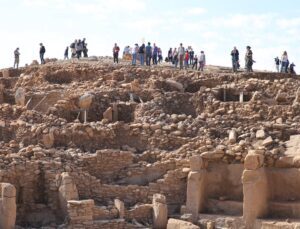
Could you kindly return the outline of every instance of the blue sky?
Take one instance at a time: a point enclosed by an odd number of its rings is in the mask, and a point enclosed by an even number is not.
[[[164,56],[170,47],[178,47],[181,41],[186,48],[190,44],[198,54],[203,49],[206,53],[208,64],[227,66],[231,66],[230,52],[233,46],[237,46],[240,52],[242,61],[245,51],[245,46],[250,45],[253,50],[256,69],[274,69],[274,57],[282,55],[283,50],[287,51],[291,62],[300,63],[300,47],[299,43],[300,33],[300,10],[299,3],[294,0],[281,1],[277,0],[228,0],[224,1],[218,0],[116,0],[1,0],[1,40],[3,45],[0,54],[0,68],[12,66],[13,62],[13,52],[16,47],[20,47],[21,57],[21,66],[38,58],[39,43],[43,42],[47,48],[46,57],[63,58],[64,49],[75,39],[86,37],[90,55],[111,55],[112,46],[116,41],[120,46],[122,50],[125,45],[141,44],[142,40],[154,42],[162,48]]]

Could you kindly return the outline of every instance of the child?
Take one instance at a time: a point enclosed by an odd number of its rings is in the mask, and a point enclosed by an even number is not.
[[[189,52],[190,51],[186,50],[185,57],[185,68],[187,69],[189,66]]]
[[[194,57],[194,62],[192,68],[193,70],[194,68],[194,66],[197,71],[198,63],[198,58],[196,54]]]

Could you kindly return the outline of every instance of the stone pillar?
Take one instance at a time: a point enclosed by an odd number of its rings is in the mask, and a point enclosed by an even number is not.
[[[106,119],[110,122],[114,121],[113,120],[113,110],[110,106],[103,114],[103,119]]]
[[[245,159],[245,164],[244,162],[245,169],[242,178],[244,199],[243,206],[243,219],[245,223],[247,229],[253,229],[254,225],[257,218],[265,216],[268,212],[268,184],[266,174],[264,168],[262,168],[264,160],[264,156],[260,154],[256,154],[255,152],[249,152]]]
[[[205,199],[205,195],[206,177],[207,175],[206,166],[201,156],[195,156],[191,157],[190,162],[191,171],[188,176],[187,189],[186,211],[186,213],[188,213],[192,214],[193,218],[193,222],[196,222],[198,220],[198,216],[199,212],[203,211]]]
[[[25,94],[26,92],[24,88],[19,87],[16,91],[15,96],[15,103],[20,106],[25,106]]]
[[[10,76],[10,74],[9,69],[3,69],[2,72],[4,78],[9,78]]]
[[[13,229],[15,228],[16,216],[16,208],[17,210],[16,203],[16,190],[14,186],[10,184],[6,183],[2,183],[1,186],[2,193],[2,197],[0,201],[0,228],[3,229]]]
[[[4,103],[4,85],[2,84],[0,84],[0,104]]]
[[[118,104],[114,103],[113,106],[112,110],[113,108],[113,120],[114,122],[118,121]]]
[[[119,215],[120,219],[124,219],[125,215],[125,207],[124,202],[118,199],[115,199],[114,202],[115,207],[118,209],[119,213]]]
[[[69,200],[79,200],[79,197],[77,189],[75,184],[71,176],[66,172],[64,172],[60,175],[58,184],[59,188],[58,190],[59,192],[59,198],[60,206],[64,214],[67,215],[67,205]]]
[[[156,229],[164,229],[167,227],[168,217],[168,211],[166,202],[166,198],[164,195],[158,194],[154,194],[153,197],[153,228]]]
[[[90,107],[94,98],[94,95],[90,94],[91,93],[87,93],[83,95],[79,98],[79,107],[83,110],[85,111],[82,113],[82,117],[85,123],[87,120],[87,114],[88,110]]]

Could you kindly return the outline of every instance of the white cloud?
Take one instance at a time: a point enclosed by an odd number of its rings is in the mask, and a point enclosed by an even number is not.
[[[193,8],[187,11],[187,15],[200,15],[205,13],[208,11],[204,8],[198,7],[194,8]]]

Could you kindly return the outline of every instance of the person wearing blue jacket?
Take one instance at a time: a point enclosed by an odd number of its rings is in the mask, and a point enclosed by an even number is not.
[[[152,51],[152,47],[150,42],[148,42],[148,44],[145,49],[146,53],[146,65],[149,66],[151,65]]]

